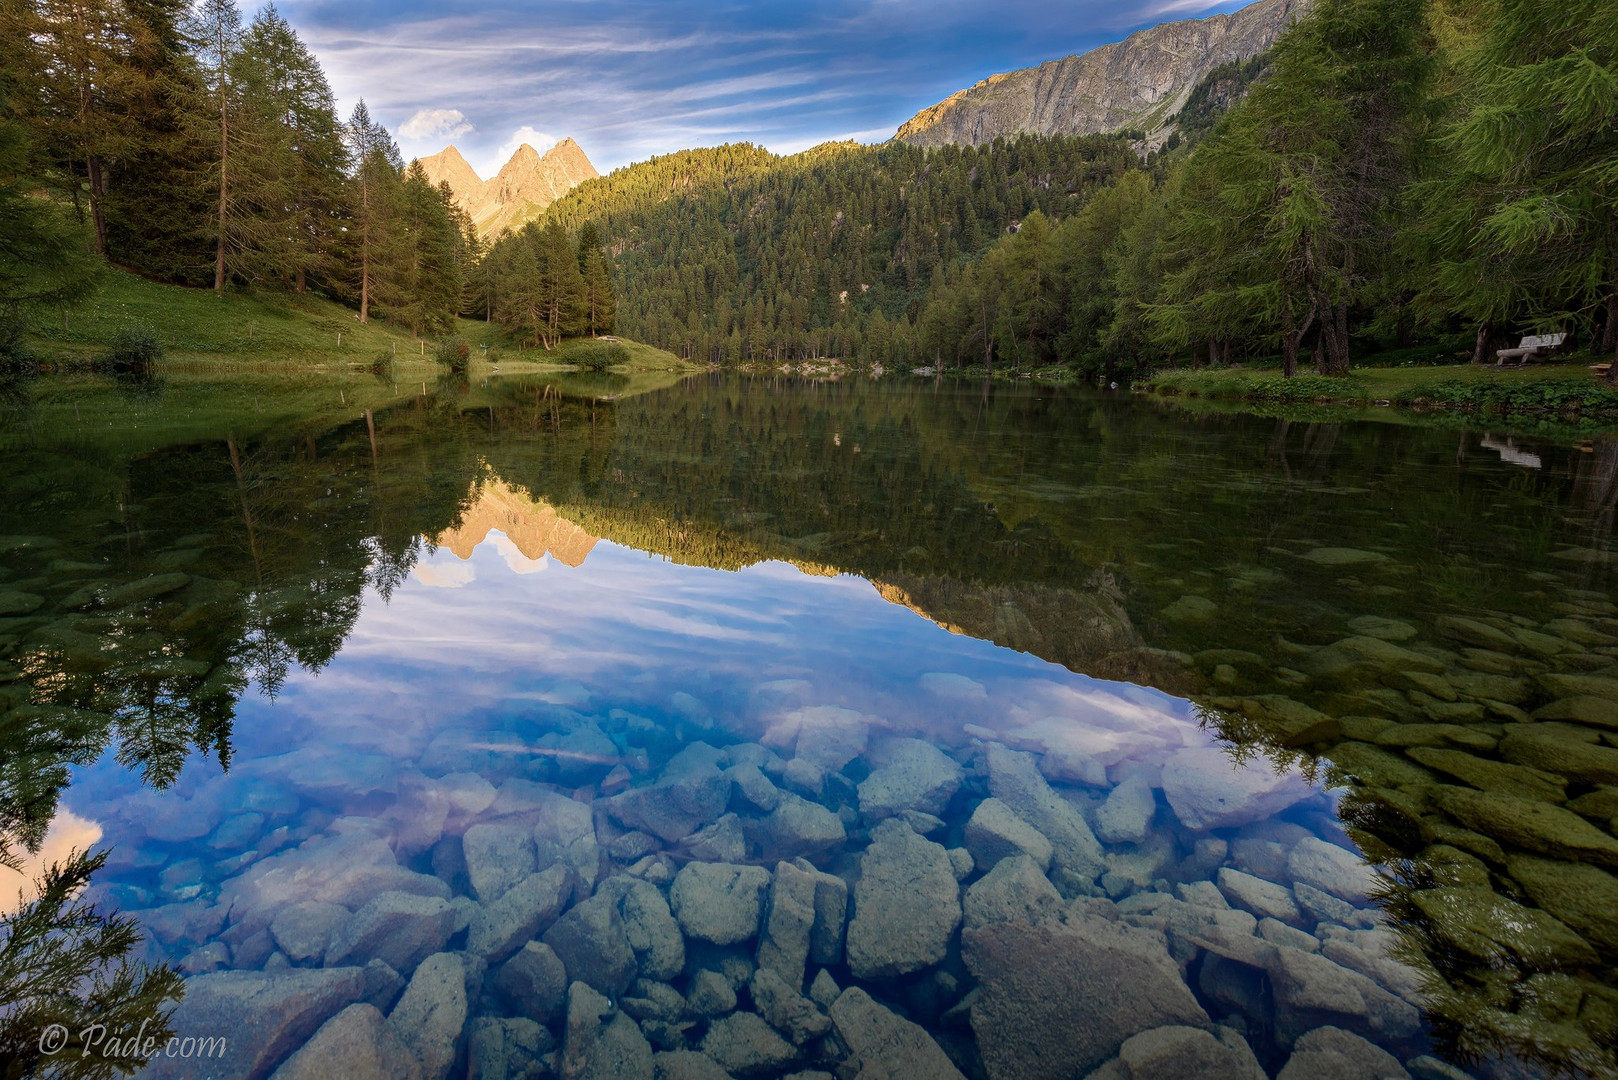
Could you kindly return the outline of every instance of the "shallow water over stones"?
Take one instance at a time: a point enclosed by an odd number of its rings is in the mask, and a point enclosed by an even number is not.
[[[1271,430],[1268,452],[1246,418],[1187,425],[1114,400],[871,387],[696,385],[614,404],[575,402],[539,421],[527,384],[492,385],[480,399],[413,405],[335,429],[175,448],[137,460],[71,453],[127,477],[114,538],[92,507],[63,514],[49,484],[15,482],[0,577],[6,723],[108,721],[103,760],[74,770],[52,835],[93,835],[113,853],[91,896],[133,914],[149,933],[148,953],[189,976],[174,1028],[231,1040],[224,1076],[771,1076],[1160,1077],[1511,1076],[1609,1070],[1618,1033],[1616,879],[1618,618],[1605,565],[1612,501],[1578,448],[1544,448],[1560,479],[1485,460],[1456,466],[1453,433],[1346,428],[1335,441]],[[28,442],[36,476],[64,448]],[[157,1061],[150,1075],[192,1075],[196,1063]]]

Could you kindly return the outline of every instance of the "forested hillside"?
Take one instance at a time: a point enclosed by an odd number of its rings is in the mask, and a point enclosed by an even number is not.
[[[784,159],[752,146],[727,146],[657,158],[581,186],[550,209],[546,222],[571,232],[593,221],[614,259],[620,330],[695,360],[723,363],[855,355],[878,361],[918,357],[917,320],[928,293],[952,282],[962,261],[975,258],[1029,214],[1071,215],[1094,194],[1141,166],[1127,138],[1031,137],[993,146],[922,149],[896,143],[875,147],[833,143]],[[492,310],[507,319],[520,278],[491,270]],[[507,249],[528,242],[519,237],[495,244],[489,262],[497,268]]]
[[[1024,136],[978,148],[832,145],[784,159],[747,146],[669,155],[586,184],[550,208],[548,220],[570,231],[595,221],[612,256],[622,330],[698,361],[736,363],[838,356],[861,362],[1030,368],[1059,364],[1101,378],[1162,365],[1279,357],[1288,375],[1304,364],[1331,375],[1379,353],[1426,344],[1425,356],[1471,354],[1482,361],[1526,333],[1566,333],[1565,353],[1618,350],[1618,15],[1601,0],[1326,0],[1295,25],[1268,55],[1213,71],[1189,96],[1178,139],[1143,161],[1124,136],[1081,139]],[[503,286],[498,275],[487,284],[497,318]]]

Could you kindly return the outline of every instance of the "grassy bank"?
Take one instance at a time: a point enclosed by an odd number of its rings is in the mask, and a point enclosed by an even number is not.
[[[1272,369],[1206,369],[1157,372],[1136,382],[1134,389],[1164,395],[1282,404],[1355,407],[1382,406],[1503,414],[1520,413],[1574,417],[1618,417],[1618,388],[1607,386],[1582,364],[1538,365],[1515,369],[1465,364],[1430,367],[1384,367],[1358,369],[1342,379],[1303,373],[1288,380]]]
[[[28,343],[43,363],[55,368],[87,367],[105,354],[116,332],[133,328],[149,329],[164,346],[163,369],[304,374],[369,367],[381,359],[395,366],[400,379],[416,378],[439,370],[431,358],[433,340],[416,339],[407,329],[376,320],[361,325],[354,310],[318,297],[282,292],[227,291],[223,293],[156,283],[122,271],[108,270],[93,297],[67,311],[38,314],[29,325]],[[498,324],[461,318],[451,332],[472,344],[473,375],[494,369],[535,370],[571,366],[597,344],[587,339],[573,339],[550,351],[523,346]],[[616,369],[628,372],[671,372],[691,369],[671,354],[635,342],[621,341],[628,359]]]

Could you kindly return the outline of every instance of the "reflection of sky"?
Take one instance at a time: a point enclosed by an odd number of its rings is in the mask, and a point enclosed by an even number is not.
[[[297,752],[298,767],[332,771],[324,790],[335,808],[348,804],[366,771],[410,771],[436,745],[525,747],[572,714],[603,716],[617,708],[659,721],[685,717],[713,723],[731,738],[759,740],[777,719],[805,706],[837,706],[878,718],[879,726],[954,746],[982,737],[1089,762],[1088,782],[1115,780],[1138,763],[1151,768],[1177,746],[1208,743],[1184,702],[1150,689],[1094,680],[983,641],[952,633],[884,599],[859,576],[814,577],[778,561],[734,572],[675,564],[605,541],[578,568],[524,558],[504,535],[493,531],[465,562],[443,547],[424,556],[387,603],[370,593],[354,630],[335,660],[318,674],[297,671],[273,702],[252,689],[239,704],[231,776],[221,778],[217,764],[193,760],[172,793],[138,792],[138,781],[103,760],[69,790],[67,802],[92,818],[119,799],[118,816],[181,814],[184,797],[242,803],[259,775],[274,786],[286,766],[272,757]]]

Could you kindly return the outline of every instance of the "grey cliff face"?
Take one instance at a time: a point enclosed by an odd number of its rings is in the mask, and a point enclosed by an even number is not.
[[[1126,40],[1033,67],[991,77],[917,114],[898,129],[895,139],[915,145],[985,144],[999,137],[1022,133],[1082,135],[1136,128],[1150,132],[1159,129],[1178,112],[1197,83],[1220,64],[1247,59],[1269,49],[1295,18],[1308,8],[1310,0],[1260,0],[1236,12],[1202,19],[1166,23],[1135,33]]]

